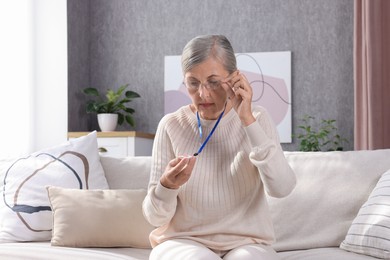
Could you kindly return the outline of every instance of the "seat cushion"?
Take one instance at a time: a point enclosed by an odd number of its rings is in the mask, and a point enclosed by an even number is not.
[[[51,246],[49,242],[29,242],[27,243],[8,243],[0,244],[0,256],[4,259],[16,259],[43,260],[50,260],[54,259],[58,260],[81,259],[108,260],[148,260],[151,249],[127,248],[83,248],[61,247]]]
[[[371,257],[354,253],[348,252],[335,247],[328,248],[319,248],[304,250],[296,250],[277,253],[281,260],[374,260],[378,258]]]

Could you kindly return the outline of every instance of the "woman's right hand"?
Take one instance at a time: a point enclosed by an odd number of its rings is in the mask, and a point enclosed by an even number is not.
[[[163,174],[160,179],[160,183],[165,187],[171,189],[177,189],[188,181],[191,175],[194,165],[196,161],[196,156],[190,156],[186,157],[182,156],[174,159],[169,162]]]

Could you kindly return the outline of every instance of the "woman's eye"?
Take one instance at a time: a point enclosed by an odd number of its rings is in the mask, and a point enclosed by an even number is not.
[[[208,81],[208,85],[213,88],[218,86],[219,82],[220,81]]]
[[[195,88],[197,88],[199,86],[199,82],[195,81],[192,81],[188,83],[190,86],[190,87]]]

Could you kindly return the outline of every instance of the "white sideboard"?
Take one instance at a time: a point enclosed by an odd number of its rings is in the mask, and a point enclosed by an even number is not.
[[[152,134],[134,131],[115,131],[111,132],[97,132],[97,139],[99,151],[101,156],[117,157],[136,156],[150,156],[152,153],[152,149],[153,145],[154,135]],[[90,132],[68,132],[68,139],[80,137],[88,134]]]

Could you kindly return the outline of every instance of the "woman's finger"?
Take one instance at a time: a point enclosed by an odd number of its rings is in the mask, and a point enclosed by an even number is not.
[[[188,163],[189,159],[190,158],[182,156],[184,157],[178,157],[170,161],[169,166],[170,166],[169,173],[170,175],[175,176],[179,174],[186,166]]]
[[[227,77],[225,79],[221,80],[221,83],[227,83],[229,82],[240,73],[238,72],[240,71],[236,70]]]
[[[228,98],[229,99],[233,98],[235,95],[234,91],[233,91],[231,86],[228,82],[225,82],[221,83],[221,85],[225,91]]]
[[[169,165],[170,167],[174,167],[181,161],[180,157],[176,157],[178,158],[175,158],[170,161],[169,160]]]

